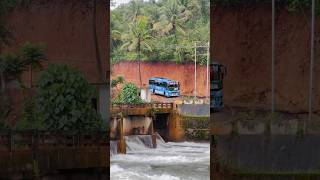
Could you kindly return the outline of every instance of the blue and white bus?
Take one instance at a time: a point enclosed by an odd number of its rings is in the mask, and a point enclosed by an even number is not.
[[[149,79],[149,90],[154,94],[163,95],[167,97],[176,97],[180,96],[180,84],[178,81],[172,80],[165,78],[157,77],[153,77]]]

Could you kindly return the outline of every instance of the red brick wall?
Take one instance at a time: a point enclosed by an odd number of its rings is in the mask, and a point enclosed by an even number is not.
[[[181,93],[184,95],[193,95],[194,89],[194,64],[178,64],[170,62],[141,62],[141,72],[142,80],[143,84],[147,84],[150,77],[158,76],[159,77],[164,77],[175,80],[179,81],[181,84]],[[138,66],[138,63],[133,61],[123,61],[113,65],[112,68],[112,77],[116,77],[117,75],[121,75],[128,81],[135,83],[136,85],[140,85]],[[197,68],[197,96],[206,96],[206,66],[202,66],[198,65]]]

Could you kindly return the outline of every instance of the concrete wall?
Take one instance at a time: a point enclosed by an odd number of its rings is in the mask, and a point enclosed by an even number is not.
[[[43,65],[45,69],[49,64],[58,63],[67,64],[78,69],[83,72],[90,83],[100,83],[97,68],[95,49],[93,43],[92,12],[89,5],[91,1],[81,0],[70,0],[66,1],[62,0],[32,0],[29,7],[18,7],[11,13],[7,16],[6,21],[7,26],[12,34],[13,39],[9,46],[0,49],[0,52],[9,51],[14,52],[24,43],[28,41],[34,43],[41,43],[45,45],[48,59]],[[97,28],[97,33],[102,64],[103,74],[109,82],[110,70],[109,57],[110,45],[109,41],[110,37],[110,31],[108,27],[109,21],[109,10],[108,5],[109,1],[100,0],[97,5],[97,16],[96,20]],[[10,114],[9,121],[15,122],[19,117],[22,105],[22,101],[15,101],[13,105],[16,109]],[[30,83],[30,72],[25,72],[22,77],[22,81],[28,88]],[[23,99],[21,93],[17,93],[17,90],[10,90],[9,94],[16,94],[21,97],[14,97],[14,99]],[[33,73],[33,81],[35,82],[39,73],[36,69]],[[100,111],[104,119],[108,119],[106,111]],[[105,90],[104,95],[109,96],[109,92]],[[104,105],[100,101],[100,105]]]
[[[3,51],[13,51],[18,49],[21,44],[27,41],[34,43],[42,43],[46,45],[48,57],[48,62],[43,65],[46,65],[52,63],[61,63],[70,65],[79,69],[84,72],[89,82],[94,83],[98,83],[99,79],[97,70],[95,49],[93,43],[92,16],[92,12],[90,8],[90,2],[85,0],[70,0],[66,1],[62,0],[52,0],[48,1],[42,0],[31,1],[30,7],[25,8],[21,7],[16,8],[7,18],[7,23],[9,30],[13,33],[14,41]],[[97,8],[97,20],[96,18],[99,45],[103,66],[104,75],[107,76],[109,69],[109,44],[107,39],[110,38],[108,25],[109,21],[109,15],[106,7],[107,5],[106,1],[98,1]],[[29,73],[25,73],[23,79],[27,82],[29,79]]]
[[[140,128],[144,127],[142,133],[140,134],[148,134],[149,130],[150,127],[152,123],[152,119],[151,117],[139,116],[128,116],[123,118],[123,124],[124,134],[127,135],[132,135],[134,127],[135,128]]]
[[[298,172],[307,173],[314,171],[318,172],[320,165],[320,125],[319,119],[315,117],[312,121],[306,121],[306,132],[304,132],[304,122],[307,118],[307,114],[290,114],[286,113],[278,114],[272,120],[269,112],[257,111],[237,111],[234,110],[229,113],[224,112],[224,114],[218,113],[213,114],[212,132],[216,145],[212,155],[215,164],[232,171],[254,173],[258,172],[277,173],[281,172],[296,173]]]
[[[180,113],[184,115],[195,116],[209,116],[210,114],[210,105],[208,104],[179,104],[178,107],[179,114]]]
[[[271,24],[271,0],[270,3],[265,3],[257,4],[253,3],[237,7],[226,7],[216,6],[211,9],[211,33],[215,35],[211,37],[211,44],[215,44],[211,48],[211,58],[225,65],[228,69],[228,73],[225,79],[224,90],[224,95],[225,105],[230,106],[255,107],[270,108],[271,100]],[[310,11],[307,9],[305,13],[300,12],[293,13],[288,11],[277,3],[276,20],[276,47],[275,82],[276,87],[275,91],[276,107],[277,110],[294,112],[306,112],[308,109],[308,100],[310,57]],[[319,83],[320,64],[315,61],[315,80],[314,109],[319,111],[320,107],[320,83]],[[319,40],[320,24],[316,22],[315,29],[316,36],[315,43],[315,59],[319,59],[320,55],[319,46],[320,48]],[[318,16],[315,21],[318,22],[319,18]]]
[[[194,64],[190,63],[191,64],[179,64],[172,62],[141,62],[141,69],[142,83],[147,85],[149,78],[154,77],[164,77],[175,80],[179,81],[181,85],[181,94],[186,96],[190,96],[194,95]],[[112,79],[119,75],[123,76],[126,81],[132,82],[139,86],[140,86],[138,68],[131,68],[134,67],[138,67],[138,63],[135,61],[123,61],[112,65]],[[206,66],[197,65],[197,96],[206,96]]]
[[[273,172],[292,172],[292,173],[301,171],[305,173],[313,171],[318,171],[320,166],[320,135],[306,135],[300,138],[294,135],[273,135],[269,136],[261,135],[247,135],[225,136],[215,136],[217,145],[216,154],[220,165],[238,170],[254,172],[256,171]]]

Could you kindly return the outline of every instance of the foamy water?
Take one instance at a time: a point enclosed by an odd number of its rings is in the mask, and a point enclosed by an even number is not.
[[[144,144],[147,138],[126,137],[127,145],[127,155],[113,154],[111,157],[111,168],[110,170],[111,180],[209,180],[210,178],[209,172],[210,156],[210,147],[209,143],[194,143],[190,142],[176,143],[166,143],[161,139],[158,138],[157,143],[157,148],[153,149]]]

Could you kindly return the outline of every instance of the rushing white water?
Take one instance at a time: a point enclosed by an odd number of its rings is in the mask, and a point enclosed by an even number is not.
[[[150,148],[150,144],[151,138],[147,137],[132,136],[126,137],[127,149],[127,154],[124,155],[116,154],[111,155],[111,167],[110,172],[111,176],[111,180],[209,180],[210,148],[209,143],[193,143],[191,142],[175,143],[170,142],[166,144],[160,136],[157,137],[157,149]]]

